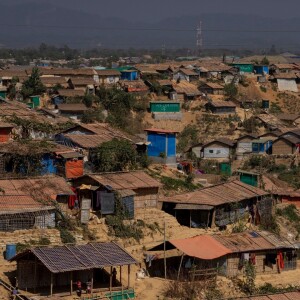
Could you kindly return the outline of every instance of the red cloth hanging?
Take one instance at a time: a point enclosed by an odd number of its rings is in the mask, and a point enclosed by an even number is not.
[[[73,209],[75,205],[75,201],[77,198],[77,192],[76,188],[72,187],[71,188],[71,189],[74,193],[74,195],[70,195],[68,201],[68,205],[70,209]]]

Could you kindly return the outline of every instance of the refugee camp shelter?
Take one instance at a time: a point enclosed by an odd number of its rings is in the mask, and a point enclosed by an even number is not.
[[[44,202],[51,200],[55,200],[61,203],[67,202],[70,195],[75,195],[71,189],[70,185],[66,182],[64,178],[52,175],[46,175],[48,176],[33,177],[4,179],[0,179],[0,189],[4,191],[5,195],[11,195],[16,196],[29,195],[35,199]]]
[[[74,180],[73,185],[77,190],[80,202],[83,199],[90,199],[93,210],[99,211],[103,214],[114,214],[115,210],[116,192],[118,197],[120,197],[122,204],[127,211],[130,217],[134,217],[134,212],[139,209],[152,208],[157,207],[159,189],[161,185],[160,183],[142,171],[132,171],[128,172],[122,172],[104,173],[88,174]]]
[[[203,84],[199,87],[199,89],[202,93],[216,95],[223,95],[224,93],[224,86],[221,85],[217,83],[208,82]]]
[[[261,177],[259,173],[242,170],[237,170],[237,174],[238,173],[240,177],[240,181],[246,184],[256,187],[258,187],[260,183],[260,177]]]
[[[295,74],[296,73],[278,73],[280,74],[275,74],[274,77],[277,82],[278,86],[278,90],[282,92],[283,91],[298,92],[298,89],[296,81],[297,77]]]
[[[293,292],[277,293],[273,294],[249,296],[245,297],[234,298],[234,300],[272,300],[276,299],[285,300],[299,300],[300,298],[300,291],[295,291]]]
[[[25,191],[23,195],[13,195],[5,193],[0,195],[0,231],[8,232],[17,230],[32,229],[39,229],[54,228],[56,224],[55,223],[55,215],[56,209],[54,205],[47,201],[43,202],[35,200],[35,199]]]
[[[267,138],[259,138],[261,139],[252,140],[252,153],[257,154],[272,154],[272,146],[273,142]]]
[[[170,164],[176,164],[176,135],[179,131],[170,130],[166,130],[160,129],[153,128],[144,130],[147,132],[147,142],[150,143],[148,147],[148,156],[154,161],[159,163]]]
[[[217,226],[222,227],[234,223],[240,218],[247,216],[251,217],[253,223],[258,224],[262,218],[268,219],[272,214],[272,208],[273,204],[268,192],[244,183],[238,180],[234,180],[229,182],[223,183],[198,190],[194,192],[165,197],[159,200],[162,204],[162,209],[166,212],[176,217],[180,224],[191,227],[199,227],[204,228]]]
[[[275,155],[293,155],[297,153],[300,153],[300,137],[292,136],[282,136],[277,139],[273,141],[272,150],[272,154]]]
[[[236,110],[236,105],[231,101],[225,101],[217,100],[215,101],[207,102],[205,105],[206,110],[211,112],[214,114],[235,114]]]
[[[173,74],[173,78],[175,81],[180,80],[184,80],[189,82],[198,81],[199,79],[199,74],[194,71],[190,69],[187,69],[181,68]]]
[[[267,65],[255,65],[254,68],[254,72],[257,74],[261,75],[265,75],[269,74],[269,66]]]
[[[109,124],[105,123],[97,123],[93,124],[78,124],[71,128],[61,132],[55,136],[56,143],[58,143],[77,150],[83,154],[87,158],[85,159],[90,159],[92,153],[95,148],[99,147],[102,143],[110,141],[115,138],[120,139],[125,139],[131,141],[126,135],[119,130],[112,128]]]
[[[239,68],[238,69],[241,74],[246,73],[253,73],[254,69],[254,67],[253,63],[234,63],[230,65],[233,67]]]
[[[113,242],[107,242],[105,243],[94,243],[82,245],[70,245],[50,247],[41,247],[29,249],[15,256],[10,261],[17,261],[17,277],[18,285],[21,290],[28,290],[41,293],[48,296],[57,294],[60,295],[75,295],[76,290],[75,285],[79,279],[83,284],[83,289],[85,288],[84,283],[90,281],[92,288],[92,292],[107,291],[111,292],[117,290],[121,291],[125,290],[129,291],[130,283],[130,266],[138,262],[120,246]],[[122,282],[122,268],[127,267],[128,271],[128,286],[125,287]],[[120,276],[113,286],[113,275],[112,277],[113,268],[117,269]]]
[[[235,146],[235,142],[226,138],[218,138],[203,145],[201,151],[201,157],[205,159],[211,159],[228,160],[232,157]]]
[[[239,155],[242,159],[243,155],[243,154],[252,153],[252,141],[258,138],[256,137],[258,136],[251,134],[245,134],[247,135],[240,136],[237,140],[237,146],[236,153],[239,158]]]
[[[4,122],[0,122],[0,143],[4,143],[9,141],[11,137],[12,131],[15,126],[11,124]]]
[[[79,103],[65,103],[61,104],[58,104],[57,107],[61,115],[66,116],[77,119],[77,118],[81,118],[83,115],[88,109],[85,104]]]
[[[10,142],[0,144],[0,173],[4,176],[12,175],[13,174],[21,176],[34,175],[58,174],[68,178],[74,178],[71,174],[81,176],[83,171],[83,156],[79,153],[70,148],[55,143],[51,141],[39,141],[35,140],[26,142],[22,142],[17,140],[18,141],[8,141]],[[61,156],[62,153],[64,157]]]
[[[177,260],[178,279],[184,274],[192,281],[200,280],[199,275],[203,275],[206,270],[211,272],[213,270],[221,276],[232,277],[243,275],[247,264],[254,266],[257,274],[274,274],[297,269],[297,250],[295,245],[284,238],[280,237],[273,233],[265,231],[247,231],[249,232],[236,233],[229,235],[201,235],[185,239],[171,240],[166,244],[166,248],[170,250],[176,248],[182,253],[180,262]],[[156,251],[162,247],[160,245],[149,250]]]
[[[138,74],[138,70],[132,67],[126,67],[118,69],[120,71],[121,75],[121,80],[127,80],[132,81],[137,80],[139,76]]]
[[[96,70],[97,73],[99,77],[99,83],[103,85],[112,85],[117,83],[120,79],[121,74],[120,71],[111,69],[106,69],[102,70]]]
[[[187,101],[194,100],[198,99],[201,94],[201,93],[195,85],[187,81],[181,81],[179,82],[173,82],[172,85],[172,92],[170,92],[169,96],[171,100],[182,101]]]

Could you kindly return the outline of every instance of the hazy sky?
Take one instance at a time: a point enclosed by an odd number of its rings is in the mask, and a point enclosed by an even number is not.
[[[0,4],[7,4],[33,2],[42,3],[44,2],[67,7],[79,9],[103,16],[114,17],[121,17],[125,19],[131,19],[149,21],[153,20],[156,21],[168,17],[186,15],[198,15],[202,13],[237,13],[261,15],[273,16],[285,18],[294,17],[300,17],[300,0],[212,0],[126,0],[128,1],[120,0],[8,0],[0,0]]]

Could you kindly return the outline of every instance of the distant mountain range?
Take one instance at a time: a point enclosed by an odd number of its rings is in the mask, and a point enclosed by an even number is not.
[[[100,47],[109,48],[161,48],[163,44],[167,48],[194,48],[196,43],[196,27],[201,19],[203,24],[203,40],[205,48],[230,48],[269,49],[273,43],[279,48],[295,52],[300,46],[300,18],[288,19],[284,20],[268,17],[261,17],[249,15],[208,14],[195,16],[170,17],[159,22],[151,23],[116,18],[102,18],[97,15],[78,11],[71,8],[62,8],[49,4],[24,4],[20,3],[13,6],[0,5],[1,16],[0,23],[0,44],[5,47],[26,47],[37,46],[43,42],[54,45],[67,45],[71,47],[82,48]]]

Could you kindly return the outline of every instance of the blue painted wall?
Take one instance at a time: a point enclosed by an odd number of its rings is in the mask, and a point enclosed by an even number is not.
[[[166,134],[162,133],[148,132],[148,137],[147,141],[151,143],[148,147],[148,156],[157,157],[159,157],[161,153],[165,153],[166,157],[175,157],[176,155],[176,135],[174,134]]]
[[[167,138],[165,134],[161,134],[150,132],[148,132],[148,142],[152,143],[148,146],[148,156],[157,157],[162,153],[165,153],[166,151],[166,140]]]
[[[265,74],[269,74],[269,66],[254,66],[254,71],[255,69],[256,74],[261,74],[261,75]]]
[[[175,157],[176,155],[176,135],[174,134],[169,134],[168,137],[168,150],[167,157]]]
[[[121,79],[124,80],[128,80],[132,81],[133,80],[137,80],[138,78],[138,71],[124,72],[121,71]]]

